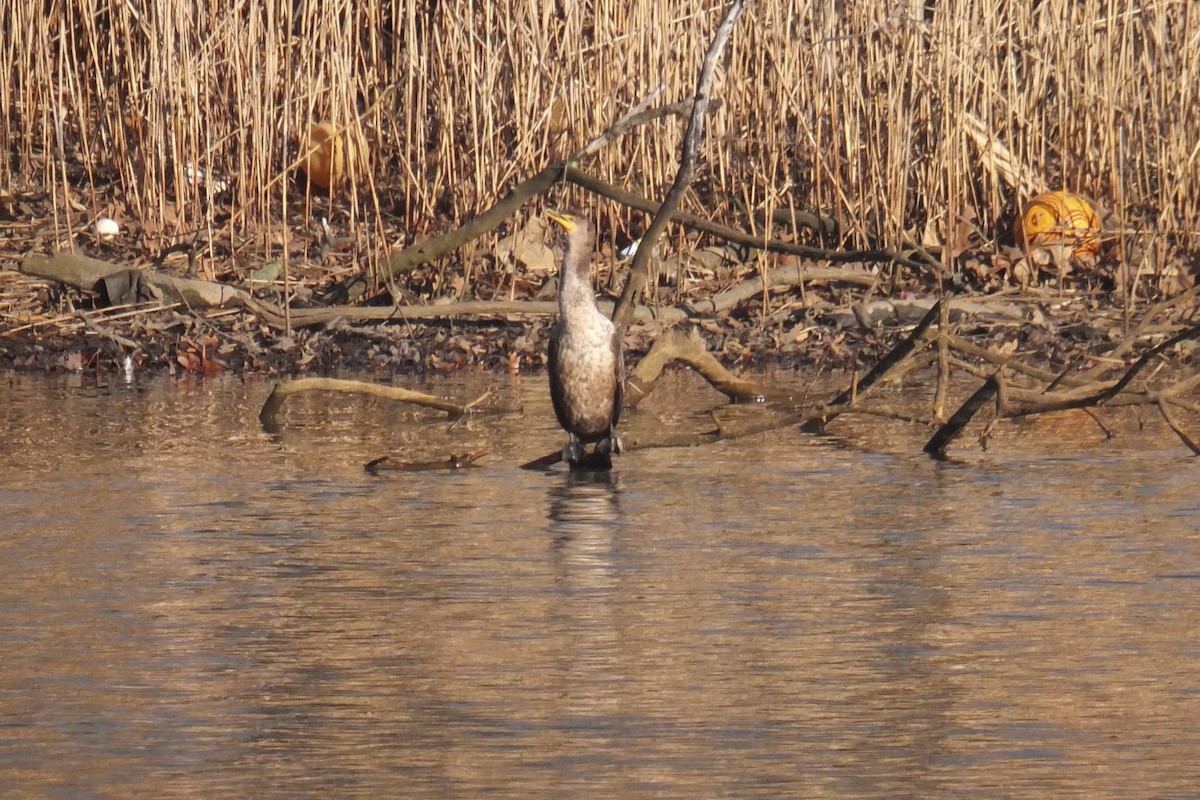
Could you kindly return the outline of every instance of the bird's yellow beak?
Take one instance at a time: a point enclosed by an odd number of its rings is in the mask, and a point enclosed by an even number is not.
[[[547,211],[547,216],[562,227],[568,232],[574,229],[577,223],[575,217],[569,213],[556,211]]]

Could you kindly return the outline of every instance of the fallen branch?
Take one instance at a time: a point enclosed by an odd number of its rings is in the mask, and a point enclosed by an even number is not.
[[[293,308],[291,314],[292,328],[300,328],[331,324],[338,321],[355,322],[375,321],[458,320],[470,317],[493,320],[507,320],[517,317],[547,317],[558,313],[558,303],[551,301],[463,301],[465,302],[430,305],[379,307],[340,306],[313,308]],[[638,321],[673,324],[687,319],[687,311],[669,307],[660,309],[644,308],[637,316]],[[270,303],[254,299],[244,302],[246,307],[273,327],[282,329],[283,321],[282,311]],[[598,304],[602,311],[611,308],[612,302],[600,301]]]
[[[878,284],[878,276],[865,272],[857,272],[836,268],[801,267],[797,264],[777,268],[731,288],[718,293],[706,300],[692,302],[687,306],[694,315],[714,314],[729,310],[773,287],[792,287],[803,283],[823,281],[843,283],[873,288]]]
[[[277,383],[260,410],[259,418],[263,428],[269,432],[276,432],[280,429],[278,415],[287,397],[301,392],[312,391],[332,391],[375,396],[445,411],[454,419],[468,413],[474,403],[464,405],[451,400],[402,388],[357,381],[327,378],[303,378]]]
[[[791,412],[775,418],[762,420],[734,429],[718,425],[717,429],[698,433],[664,433],[656,431],[639,434],[629,434],[622,438],[625,451],[630,451],[669,447],[693,447],[710,445],[717,442],[733,440],[798,426],[802,428],[807,423],[828,416],[833,409],[827,403],[805,409]],[[927,426],[931,424],[928,419],[898,411],[887,406],[856,403],[838,408],[838,414],[872,416]]]
[[[498,319],[535,316],[544,317],[559,313],[557,302],[551,301],[466,301],[453,303],[383,307],[337,306],[313,308],[292,308],[291,324],[294,329],[328,324],[338,320],[353,322],[401,320],[407,321],[452,319],[457,320],[467,317]],[[757,277],[752,281],[718,294],[711,299],[690,306],[672,307],[637,306],[633,318],[635,322],[673,324],[695,317],[727,311],[763,290],[763,280]],[[768,285],[789,286],[811,281],[838,282],[863,285],[874,283],[874,278],[866,274],[835,268],[799,268],[792,266],[772,271],[767,277]],[[245,306],[273,327],[282,329],[284,321],[282,310],[265,301],[248,297],[241,300]],[[597,304],[602,313],[611,314],[613,301],[601,300]]]
[[[460,227],[434,238],[390,254],[387,260],[386,271],[393,278],[410,271],[421,265],[435,261],[496,228],[513,214],[527,201],[546,192],[563,173],[563,165],[549,165],[536,175],[520,183],[507,195],[484,212]]]
[[[899,343],[861,379],[834,398],[829,405],[830,410],[828,414],[807,420],[802,424],[807,432],[817,432],[839,415],[838,407],[850,406],[851,402],[867,392],[877,383],[895,370],[918,350],[918,346],[935,319],[939,319],[941,306],[944,301],[938,300],[926,313],[922,319],[903,341]]]
[[[923,448],[924,452],[936,458],[944,458],[946,446],[958,436],[980,408],[996,396],[1000,385],[996,377],[991,377],[975,391],[935,433],[927,442]]]
[[[996,396],[996,420],[1074,409],[1086,409],[1103,405],[1111,406],[1155,404],[1181,440],[1191,449],[1194,442],[1184,434],[1172,416],[1163,407],[1166,402],[1180,403],[1175,393],[1191,388],[1200,381],[1200,376],[1194,376],[1163,391],[1126,392],[1128,386],[1150,361],[1181,342],[1200,337],[1200,324],[1183,330],[1143,353],[1117,380],[1092,382],[1061,391],[1031,390],[1007,385],[1000,373],[993,374],[955,413],[925,445],[924,451],[936,457],[943,457],[946,446],[958,436],[983,404]]]
[[[1185,446],[1186,446],[1196,455],[1200,455],[1200,444],[1182,428],[1169,409],[1169,402],[1165,399],[1160,399],[1156,404],[1164,420]]]
[[[794,255],[803,258],[840,263],[898,263],[915,268],[923,267],[921,263],[913,261],[894,251],[885,249],[867,250],[840,250],[806,246],[753,234],[720,224],[689,213],[676,211],[669,220],[686,228],[711,235],[729,242],[769,252]],[[656,215],[662,206],[635,193],[615,186],[590,175],[573,166],[569,166],[564,176],[565,180],[591,192],[630,208]],[[644,236],[638,252],[647,246]]]
[[[174,303],[181,302],[192,308],[224,307],[246,299],[249,294],[235,287],[213,282],[177,277],[160,272],[131,269],[76,253],[63,251],[50,256],[31,254],[25,257],[16,268],[24,274],[65,284],[81,290],[99,292],[109,305],[121,305],[152,301]]]

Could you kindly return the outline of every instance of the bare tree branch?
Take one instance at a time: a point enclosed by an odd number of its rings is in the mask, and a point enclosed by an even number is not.
[[[633,306],[645,285],[655,244],[682,200],[694,174],[698,147],[703,135],[705,118],[708,109],[716,63],[745,7],[746,0],[732,0],[703,60],[697,84],[694,102],[681,149],[680,166],[672,187],[644,235],[622,294],[614,309],[613,320],[619,326],[625,325],[630,317]]]

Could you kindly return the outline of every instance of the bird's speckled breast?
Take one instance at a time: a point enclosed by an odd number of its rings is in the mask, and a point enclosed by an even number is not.
[[[613,343],[615,329],[611,321],[593,309],[587,309],[592,312],[572,319],[562,329],[558,352],[558,369],[560,381],[562,405],[568,419],[563,421],[566,428],[585,440],[592,440],[606,435],[612,422],[616,382],[619,374]]]

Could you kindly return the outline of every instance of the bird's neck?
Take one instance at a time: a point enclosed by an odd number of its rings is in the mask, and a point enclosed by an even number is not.
[[[587,258],[575,260],[569,257],[560,277],[559,301],[560,313],[566,319],[595,311],[595,300],[590,278],[590,265]]]

